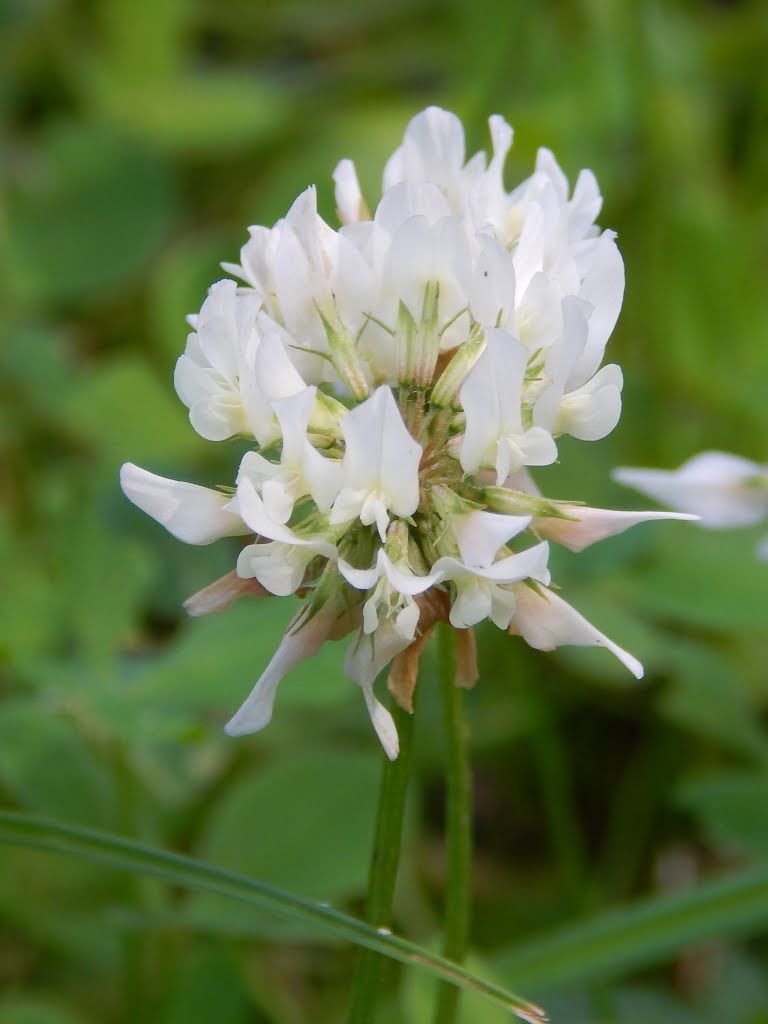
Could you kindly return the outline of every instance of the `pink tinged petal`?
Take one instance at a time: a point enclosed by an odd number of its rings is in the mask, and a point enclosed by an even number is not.
[[[612,475],[614,479],[674,508],[700,516],[702,527],[723,528],[747,526],[757,523],[768,515],[768,467],[728,453],[711,451],[693,457],[676,470],[670,471],[617,468]]]
[[[601,633],[577,611],[554,593],[548,590],[537,592],[523,584],[516,588],[517,607],[509,631],[520,635],[533,648],[544,651],[550,651],[560,646],[600,646],[609,649],[638,679],[643,677],[643,668],[640,662]]]
[[[272,659],[259,680],[244,703],[223,730],[230,736],[238,736],[258,731],[270,722],[276,690],[284,677],[302,661],[314,655],[328,636],[333,626],[338,613],[334,604],[330,602],[302,626],[301,622],[306,610],[300,611],[289,627]]]
[[[539,534],[578,553],[594,543],[606,538],[620,534],[631,527],[644,522],[656,520],[680,520],[695,521],[699,517],[683,513],[643,511],[617,511],[576,506],[560,505],[560,509],[565,515],[573,517],[573,520],[560,519],[549,517],[536,518],[533,525]]]
[[[335,184],[335,196],[336,206],[340,222],[346,224],[368,219],[369,215],[362,193],[354,163],[348,159],[342,159],[336,167],[333,173],[333,177]]]
[[[467,563],[478,566],[487,567],[493,562],[501,547],[528,527],[531,521],[531,516],[511,516],[477,510],[464,515],[456,516],[451,520],[451,529],[459,547],[462,560]]]
[[[602,368],[582,387],[563,396],[555,423],[556,433],[565,433],[582,440],[599,440],[611,432],[617,424],[621,413],[621,393],[623,385],[623,376],[619,367],[614,363]]]
[[[195,617],[218,613],[227,609],[241,597],[246,595],[265,596],[266,591],[252,580],[241,578],[234,570],[225,575],[184,600],[184,607],[188,615]]]
[[[240,536],[251,532],[240,516],[226,510],[230,497],[215,490],[158,476],[129,463],[122,465],[120,473],[121,486],[126,496],[137,506],[166,528],[172,535],[188,544],[205,545],[226,536]]]

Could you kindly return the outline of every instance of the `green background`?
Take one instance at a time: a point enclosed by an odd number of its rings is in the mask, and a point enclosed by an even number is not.
[[[634,499],[608,480],[615,464],[672,467],[703,448],[722,448],[765,461],[767,424],[768,20],[763,3],[564,2],[291,0],[6,0],[0,7],[0,175],[3,179],[0,383],[0,803],[118,833],[211,860],[359,914],[364,886],[380,757],[358,690],[342,678],[335,644],[285,683],[269,730],[237,742],[220,730],[265,665],[293,608],[292,600],[242,604],[220,619],[183,621],[182,599],[232,567],[236,545],[186,549],[126,502],[117,485],[118,466],[127,458],[160,473],[207,483],[230,482],[239,448],[200,440],[171,388],[172,368],[186,337],[184,315],[197,310],[221,260],[235,260],[249,223],[272,224],[306,185],[317,182],[322,212],[334,223],[330,174],[341,156],[355,158],[368,196],[376,199],[382,166],[414,112],[433,102],[455,110],[465,121],[470,152],[487,144],[486,116],[501,112],[517,130],[507,183],[528,176],[539,144],[551,147],[573,181],[582,165],[594,169],[606,198],[600,224],[618,230],[628,279],[624,310],[608,352],[625,371],[625,413],[615,433],[602,443],[562,443],[560,464],[538,474],[547,495],[628,508]],[[625,907],[768,862],[767,640],[768,568],[752,557],[759,531],[716,533],[672,523],[647,525],[577,556],[558,552],[553,563],[564,596],[646,664],[646,681],[635,683],[604,651],[538,653],[493,629],[480,631],[482,682],[468,697],[476,783],[475,968],[545,1004],[562,1024],[766,1024],[768,908],[734,924],[725,912],[686,929],[684,911],[643,932]],[[0,1024],[284,1024],[341,1020],[355,953],[318,935],[219,901],[47,855],[0,847]],[[398,930],[426,945],[438,941],[442,884],[442,738],[432,656],[427,656],[417,712],[417,761],[399,900]],[[429,985],[403,971],[404,1008],[381,1018],[412,1024],[428,1019]],[[574,921],[583,928],[564,956],[544,938]],[[467,1000],[466,1024],[497,1024],[501,1013]],[[618,938],[590,944],[606,911],[614,913]]]

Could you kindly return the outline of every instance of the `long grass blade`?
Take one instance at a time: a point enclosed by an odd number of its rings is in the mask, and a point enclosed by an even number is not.
[[[442,980],[479,994],[531,1024],[545,1024],[547,1017],[542,1009],[526,1000],[468,972],[463,968],[408,941],[377,929],[338,911],[265,884],[188,857],[153,848],[120,837],[13,812],[0,812],[0,842],[62,853],[99,862],[119,870],[156,877],[170,884],[189,889],[219,894],[262,909],[325,927],[339,937],[425,971]]]
[[[527,941],[493,962],[502,975],[514,976],[519,984],[540,992],[565,984],[607,980],[669,960],[690,945],[713,938],[749,936],[768,932],[768,863],[680,892],[622,908]]]

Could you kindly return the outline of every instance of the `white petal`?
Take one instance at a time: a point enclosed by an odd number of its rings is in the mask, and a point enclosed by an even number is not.
[[[487,567],[469,565],[449,556],[440,557],[432,568],[434,574],[438,574],[443,579],[459,580],[466,576],[474,576],[500,584],[508,584],[531,578],[543,583],[549,583],[549,572],[547,568],[548,546],[545,541],[520,553],[509,556],[498,561]]]
[[[533,426],[520,437],[518,443],[525,460],[525,465],[536,466],[543,466],[552,464],[557,459],[557,447],[551,433],[543,427]],[[498,480],[499,486],[509,475],[508,471]],[[521,467],[514,467],[514,471]]]
[[[430,225],[445,217],[451,216],[451,208],[444,195],[436,185],[430,183],[414,184],[404,182],[394,186],[385,192],[375,214],[374,222],[391,235],[407,220],[415,216],[423,216]]]
[[[381,574],[385,575],[392,587],[400,593],[409,596],[414,596],[424,592],[441,579],[438,573],[433,573],[423,576],[412,573],[401,566],[394,564],[382,547],[377,555],[377,563]]]
[[[677,509],[700,516],[702,525],[713,528],[724,528],[753,525],[768,515],[768,485],[766,481],[767,467],[728,453],[710,451],[693,457],[676,470],[670,471],[634,469],[617,469],[613,474],[614,479]]]
[[[317,389],[313,386],[286,397],[277,399],[272,403],[282,431],[282,446],[281,461],[285,466],[300,467],[302,463],[309,419],[316,399]]]
[[[366,591],[374,587],[379,577],[379,574],[376,566],[366,569],[360,569],[353,566],[342,558],[338,558],[338,567],[340,572],[347,581],[355,588],[362,591]]]
[[[254,356],[254,379],[262,393],[270,401],[296,394],[304,391],[306,385],[300,374],[291,361],[281,338],[279,331],[264,318],[261,322],[263,335]]]
[[[210,398],[199,401],[191,406],[189,418],[191,424],[198,434],[207,440],[216,441],[225,440],[238,433],[249,434],[249,424],[243,404],[239,395],[230,391],[221,390]]]
[[[571,520],[548,517],[536,518],[534,522],[535,528],[539,534],[576,552],[580,552],[592,544],[606,538],[620,534],[635,525],[651,520],[697,520],[696,516],[683,513],[638,511],[617,511],[576,506],[560,505],[562,513],[575,518]]]
[[[454,517],[451,521],[451,529],[459,547],[462,560],[471,565],[486,567],[492,563],[501,547],[528,527],[531,521],[531,516],[511,516],[477,510],[464,515]]]
[[[513,258],[506,248],[488,234],[479,236],[481,250],[471,283],[470,294],[470,305],[473,318],[486,327],[505,327],[515,307],[515,275]]]
[[[198,545],[208,544],[222,537],[243,535],[252,532],[239,516],[225,510],[230,500],[228,496],[212,489],[193,484],[173,480],[153,474],[127,462],[121,467],[120,480],[123,491],[132,502],[162,525],[174,536],[186,543]]]
[[[373,682],[362,682],[361,686],[371,721],[387,757],[392,761],[396,759],[399,753],[399,739],[394,721],[389,711],[378,701],[373,692]]]
[[[600,237],[594,251],[591,267],[582,284],[580,298],[591,304],[593,310],[589,318],[588,340],[583,354],[576,365],[568,383],[570,388],[577,387],[587,381],[596,371],[602,360],[607,342],[618,318],[622,303],[624,290],[624,266],[622,258],[611,233],[606,232]]]
[[[418,114],[408,123],[402,144],[389,160],[384,170],[383,191],[390,189],[399,182],[434,182],[443,186],[451,184],[461,172],[465,154],[464,133],[462,123],[454,114],[432,105]]]
[[[460,401],[466,416],[466,427],[461,449],[461,466],[467,473],[475,472],[484,461],[495,460],[495,446],[501,436],[523,433],[520,418],[521,390],[529,353],[521,343],[503,331],[490,329],[485,332],[487,347],[469,374],[460,392]]]
[[[237,492],[235,498],[230,502],[230,506],[234,506],[253,532],[263,537],[289,545],[310,547],[314,552],[330,558],[335,556],[335,545],[321,535],[303,537],[296,534],[292,529],[276,521],[268,514],[263,501],[257,492],[251,479],[243,475],[241,465],[241,474],[238,479]]]
[[[594,223],[602,206],[602,199],[596,179],[592,171],[584,169],[579,174],[569,206],[569,236],[572,241],[583,238]]]
[[[342,465],[340,461],[327,458],[315,449],[307,440],[304,445],[303,464],[304,479],[310,494],[321,512],[329,511],[340,491],[342,479]]]
[[[174,387],[180,399],[189,408],[199,401],[209,398],[220,390],[220,386],[209,368],[199,363],[189,352],[190,347],[188,343],[188,351],[181,355],[177,361],[174,373]],[[196,341],[196,335],[189,336]]]
[[[621,412],[621,392],[623,381],[621,370],[616,364],[610,364],[602,368],[581,388],[563,396],[555,424],[556,433],[567,433],[581,440],[600,440],[612,431],[618,422]]]
[[[255,578],[265,589],[278,596],[287,596],[294,593],[301,586],[308,566],[317,553],[311,545],[299,546],[273,541],[273,542],[249,545],[240,552],[237,562],[237,574],[244,579]]]
[[[467,629],[477,624],[490,616],[492,608],[492,592],[493,586],[477,578],[464,578],[458,587],[455,599],[451,607],[449,618],[451,625],[458,629]]]
[[[423,448],[411,437],[404,423],[389,387],[381,386],[367,399],[348,413],[342,421],[341,428],[346,444],[342,467],[344,487],[334,505],[331,522],[343,522],[339,515],[346,515],[353,506],[351,492],[360,493],[373,497],[398,516],[408,516],[417,510],[419,499],[418,467]],[[380,518],[378,511],[372,510],[368,521],[372,522]]]
[[[560,646],[570,645],[579,646],[601,646],[610,650],[638,679],[643,676],[643,668],[640,662],[601,633],[576,610],[551,591],[547,590],[538,593],[529,587],[523,585],[515,588],[517,607],[510,630],[521,635],[530,646],[543,651],[550,651]]]
[[[271,719],[275,694],[278,686],[287,673],[302,661],[314,655],[328,635],[337,616],[337,609],[330,602],[305,624],[297,627],[304,613],[300,611],[289,627],[271,661],[244,703],[225,727],[225,732],[232,737],[258,731],[268,724]]]
[[[338,215],[342,224],[346,224],[356,222],[366,218],[367,212],[358,179],[354,163],[348,159],[342,159],[333,172],[333,177],[335,184],[335,198]]]

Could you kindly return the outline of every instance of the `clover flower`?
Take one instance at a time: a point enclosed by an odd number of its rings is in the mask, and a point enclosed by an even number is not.
[[[752,526],[768,518],[768,467],[736,455],[718,451],[706,451],[692,457],[674,471],[645,469],[619,468],[613,474],[615,480],[672,507],[697,516],[702,527],[713,529],[726,529]],[[759,558],[768,561],[768,536],[758,543],[756,553]]]
[[[234,570],[187,601],[193,616],[223,609],[243,594],[303,595],[304,602],[268,666],[225,731],[233,735],[259,730],[270,721],[277,686],[289,671],[327,640],[351,634],[344,670],[361,687],[371,719],[389,758],[397,756],[398,742],[392,718],[373,693],[376,676],[390,663],[389,689],[409,709],[421,650],[436,621],[450,621],[459,637],[457,683],[470,686],[477,677],[472,627],[486,618],[542,651],[566,644],[606,646],[639,678],[641,664],[601,634],[550,588],[548,539],[577,550],[647,519],[692,517],[660,512],[613,512],[543,498],[528,471],[555,463],[560,435],[595,441],[612,431],[620,416],[622,376],[618,365],[600,365],[623,299],[624,273],[614,234],[594,225],[602,202],[594,175],[582,170],[573,192],[550,151],[540,150],[532,177],[507,192],[502,170],[513,132],[500,116],[490,117],[492,152],[465,159],[463,128],[456,116],[432,106],[414,118],[385,169],[381,202],[370,216],[352,162],[343,159],[334,174],[340,230],[333,230],[317,213],[315,187],[308,188],[273,228],[252,227],[237,264],[222,265],[235,278],[212,285],[176,367],[175,386],[198,433],[212,441],[245,436],[252,444],[239,466],[232,494],[162,478],[128,463],[121,471],[122,488],[133,502],[186,543],[206,544],[225,536],[247,536]]]

